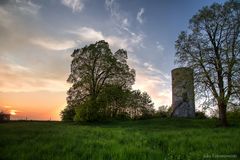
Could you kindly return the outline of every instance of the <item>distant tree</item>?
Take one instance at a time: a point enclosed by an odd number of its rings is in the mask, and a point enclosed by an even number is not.
[[[159,106],[155,113],[155,116],[158,117],[169,117],[171,113],[169,113],[169,110],[170,106],[164,105],[160,106]]]
[[[5,114],[2,110],[0,113],[0,122],[4,120],[4,116]]]
[[[132,94],[129,96],[127,107],[128,107],[127,110],[130,115],[130,116],[132,119],[147,118],[152,117],[154,113],[154,104],[151,99],[151,98],[146,92],[142,92],[139,90],[134,90],[130,93]]]
[[[6,121],[10,121],[10,114],[7,114],[2,111],[0,113],[0,122]]]
[[[170,106],[164,105],[160,106],[159,106],[157,111],[162,112],[168,112],[168,110]]]
[[[239,120],[240,118],[240,106],[231,106],[227,112],[228,118],[230,119]]]
[[[76,113],[75,114],[75,110],[73,106],[69,106],[67,107],[60,112],[61,119],[64,121],[73,121],[74,119],[74,117]]]
[[[198,111],[195,113],[195,117],[198,119],[206,119],[208,117],[204,114],[206,113],[202,111]]]
[[[135,80],[135,70],[129,68],[127,61],[127,53],[124,49],[120,49],[114,53],[112,53],[109,47],[108,43],[102,40],[93,44],[86,46],[81,49],[76,49],[71,56],[73,57],[71,68],[71,72],[67,81],[73,85],[68,91],[67,104],[67,108],[62,113],[62,115],[65,115],[65,111],[72,113],[75,108],[84,107],[86,108],[76,110],[84,112],[85,120],[93,120],[93,114],[96,114],[100,111],[98,106],[97,101],[99,95],[107,85],[114,85],[118,86],[123,89],[130,89],[133,84]],[[83,103],[87,102],[87,104]]]
[[[212,4],[210,7],[206,6],[199,10],[197,14],[192,17],[189,23],[189,28],[190,32],[181,32],[176,43],[176,63],[193,68],[195,73],[194,75],[196,92],[199,97],[205,97],[207,101],[217,105],[219,109],[219,118],[222,125],[227,126],[227,121],[226,112],[228,104],[231,103],[239,102],[239,90],[240,70],[239,72],[240,64],[240,4],[235,1],[229,1],[222,5],[217,3]]]

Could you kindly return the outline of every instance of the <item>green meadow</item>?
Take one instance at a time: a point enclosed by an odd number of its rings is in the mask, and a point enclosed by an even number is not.
[[[50,159],[57,160],[82,160],[86,159],[97,160],[101,159],[108,160],[116,159],[125,160],[133,159],[136,160],[148,160],[154,159],[159,160],[164,159],[168,160],[175,159],[181,160],[196,159],[240,159],[240,122],[236,122],[231,121],[231,126],[228,128],[223,128],[216,126],[216,120],[210,119],[201,120],[199,119],[164,119],[158,119],[127,121],[119,121],[100,123],[74,123],[52,122],[9,122],[0,124],[0,160],[46,160]]]

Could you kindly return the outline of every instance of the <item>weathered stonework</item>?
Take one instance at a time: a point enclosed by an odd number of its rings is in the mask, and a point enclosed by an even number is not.
[[[173,70],[172,71],[172,105],[173,109],[172,116],[175,117],[195,117],[195,110],[194,91],[193,71],[191,68],[181,67],[183,68],[177,68]]]

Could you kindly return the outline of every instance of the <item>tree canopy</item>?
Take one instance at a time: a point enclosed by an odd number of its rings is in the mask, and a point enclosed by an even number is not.
[[[222,125],[227,126],[227,121],[226,112],[228,104],[239,103],[240,60],[240,4],[234,1],[229,1],[222,5],[217,3],[204,7],[200,10],[189,20],[189,31],[182,31],[179,35],[175,45],[177,51],[176,54],[176,63],[185,66],[193,68],[194,70],[195,85],[197,96],[201,98],[205,97],[205,102],[211,102],[209,104],[217,105],[219,110],[219,117]]]
[[[152,105],[148,104],[153,102],[151,102],[150,96],[144,93],[140,96],[139,102],[144,99],[144,107],[140,106],[133,108],[133,105],[130,105],[131,98],[130,97],[134,95],[134,91],[131,91],[131,87],[135,81],[135,70],[130,68],[127,63],[127,52],[121,48],[114,53],[110,50],[108,43],[102,40],[93,44],[91,44],[80,49],[76,49],[71,56],[73,59],[71,65],[71,72],[67,81],[72,84],[71,88],[68,91],[67,106],[61,113],[63,120],[82,120],[87,121],[98,120],[123,116],[132,118],[136,116],[130,116],[130,110],[141,108],[145,108],[150,112]],[[140,115],[143,115],[147,112],[142,110]]]

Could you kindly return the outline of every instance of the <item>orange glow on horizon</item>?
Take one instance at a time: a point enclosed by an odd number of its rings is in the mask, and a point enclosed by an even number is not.
[[[2,111],[10,114],[12,120],[60,120],[60,115],[59,115],[61,111],[66,105],[66,93],[65,91],[61,92],[39,91],[35,91],[37,92],[0,92],[0,112],[2,109]]]
[[[12,106],[4,106],[4,108],[8,108],[6,109],[11,108],[12,108]]]

